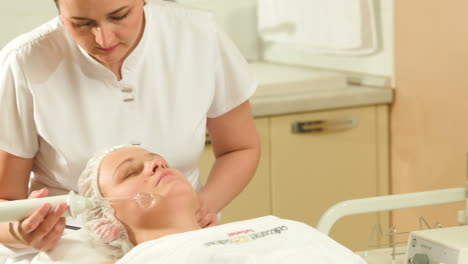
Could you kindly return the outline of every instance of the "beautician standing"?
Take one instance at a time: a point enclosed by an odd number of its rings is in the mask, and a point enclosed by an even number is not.
[[[95,151],[121,144],[141,145],[167,158],[170,165],[182,171],[199,192],[200,201],[199,222],[202,226],[216,225],[216,215],[249,183],[258,163],[260,150],[259,141],[248,100],[257,87],[245,61],[230,41],[217,28],[211,15],[204,11],[181,7],[172,3],[156,1],[145,4],[144,0],[56,0],[60,16],[35,30],[12,41],[0,53],[0,199],[12,200],[63,194],[76,189],[76,182],[87,161]],[[0,244],[28,246],[41,250],[53,248],[63,233],[65,222],[61,216],[67,206],[63,204],[53,213],[48,205],[42,206],[30,217],[18,224],[4,224],[0,226]],[[199,181],[197,162],[204,146],[205,128],[208,128],[216,159],[207,183],[202,189]],[[31,180],[31,190],[27,189],[31,171],[34,176]]]

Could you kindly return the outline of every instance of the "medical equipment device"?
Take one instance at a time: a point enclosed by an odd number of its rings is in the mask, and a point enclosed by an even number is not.
[[[30,215],[43,204],[48,203],[52,204],[53,208],[57,207],[60,203],[64,202],[68,204],[69,208],[63,216],[70,216],[75,217],[87,209],[90,209],[96,206],[92,200],[76,194],[72,190],[68,195],[54,196],[41,198],[20,200],[4,202],[0,202],[0,223],[4,222],[8,222],[19,221],[29,216]]]
[[[416,264],[438,264],[440,263],[447,264],[468,263],[468,226],[460,226],[456,227],[442,228],[416,231],[410,232],[410,237],[408,241],[408,245],[405,263]]]
[[[103,203],[115,203],[133,201],[137,202],[142,208],[148,208],[155,205],[160,196],[150,193],[139,193],[133,196],[113,198],[93,199],[87,198],[83,196],[75,194],[72,190],[68,195],[64,195],[32,199],[28,199],[4,202],[0,202],[0,223],[19,221],[26,218],[42,205],[46,203],[52,204],[52,210],[57,207],[60,203],[64,202],[69,205],[69,209],[65,212],[64,216],[70,216],[74,218],[86,210],[94,208]]]
[[[145,193],[141,192],[143,193],[139,193],[134,196],[121,197],[115,198],[104,198],[103,200],[108,202],[112,204],[120,202],[136,201],[138,205],[139,205],[143,208],[149,208],[155,205],[157,201],[161,198],[161,196],[153,193]]]
[[[328,234],[335,223],[344,216],[367,213],[417,207],[423,206],[445,204],[459,202],[467,202],[467,188],[452,188],[448,189],[402,194],[391,195],[350,200],[341,202],[329,208],[321,217],[317,225],[317,229],[323,233]],[[461,227],[444,228],[416,231],[411,232],[407,247],[408,248],[405,260],[401,262],[395,262],[395,258],[391,263],[419,264],[455,264],[468,263],[468,226],[459,226]],[[384,263],[382,260],[374,263]]]

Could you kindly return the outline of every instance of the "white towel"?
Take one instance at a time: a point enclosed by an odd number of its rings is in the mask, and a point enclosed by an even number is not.
[[[178,234],[168,236],[143,243],[135,247],[116,263],[141,264],[147,263],[170,264],[183,264],[187,263],[196,264],[283,264],[293,263],[298,264],[314,263],[321,264],[366,264],[363,259],[325,235],[305,224],[296,221],[286,220],[271,216],[259,218]]]
[[[377,40],[375,12],[373,0],[258,0],[258,30],[261,37],[264,41],[269,41],[285,43],[291,43],[307,45],[308,50],[319,53],[326,53],[344,55],[363,55],[372,53],[377,50]]]
[[[19,249],[15,249],[4,246],[0,243],[0,263],[3,264],[29,264],[34,257],[38,252],[38,251],[31,248]]]
[[[31,263],[32,264],[72,264],[95,263],[103,263],[101,262],[112,260],[112,250],[106,245],[93,241],[87,230],[82,229],[75,231],[65,229],[66,234],[62,238],[54,249],[46,252],[41,252],[35,256]]]

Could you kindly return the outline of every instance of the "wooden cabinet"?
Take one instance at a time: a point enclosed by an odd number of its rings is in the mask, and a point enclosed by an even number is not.
[[[249,186],[223,212],[223,223],[271,214],[280,217],[304,222],[312,226],[316,225],[321,215],[330,207],[339,202],[346,200],[388,194],[388,107],[384,105],[370,106],[266,117],[256,119],[258,129],[262,142],[262,157],[257,174]],[[389,225],[388,213],[375,213],[346,217],[336,223],[329,236],[353,250],[361,250],[367,248],[370,233],[373,226],[378,222],[385,231]],[[201,160],[201,175],[207,175],[213,160],[210,147],[208,145]],[[292,126],[296,121],[307,122],[314,132],[308,133],[292,133]],[[339,129],[343,120],[352,120],[357,125],[353,128]]]
[[[357,108],[289,115],[272,117],[270,125],[271,137],[270,159],[271,163],[272,195],[272,213],[279,217],[297,220],[315,226],[323,213],[330,207],[339,202],[346,200],[387,194],[388,169],[382,170],[387,167],[387,142],[379,133],[386,131],[386,111],[380,107],[371,106]],[[388,218],[375,213],[364,215],[345,217],[332,228],[330,236],[339,242],[355,250],[363,249],[367,247],[369,236],[372,226],[376,223],[382,223],[385,230],[388,226]],[[323,125],[323,129],[318,129],[303,133],[291,133],[291,124],[298,121],[314,124],[311,128],[317,128]],[[340,126],[346,125],[346,121],[351,119],[356,123],[356,127],[340,130]],[[385,127],[379,128],[379,123]],[[378,118],[385,118],[384,122]]]

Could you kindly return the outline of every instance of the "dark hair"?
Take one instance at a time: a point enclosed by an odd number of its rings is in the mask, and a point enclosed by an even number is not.
[[[58,0],[54,0],[55,4],[56,4],[57,8],[59,8],[59,4]],[[145,6],[146,4],[146,0],[144,2]],[[165,0],[168,1],[173,1],[171,0]]]

